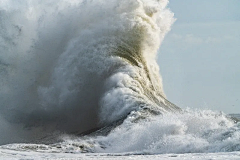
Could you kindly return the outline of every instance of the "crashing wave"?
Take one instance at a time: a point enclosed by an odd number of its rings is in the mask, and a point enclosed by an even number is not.
[[[22,151],[78,153],[89,152],[111,153],[128,152],[137,154],[207,152],[240,151],[239,135],[240,131],[238,119],[229,117],[222,112],[182,110],[167,100],[163,90],[162,81],[156,59],[158,48],[174,20],[173,13],[166,8],[169,0],[75,0],[71,1],[63,0],[52,0],[44,1],[40,0],[19,2],[11,0],[0,1],[0,103],[0,144],[19,143],[0,146],[0,148]]]
[[[34,1],[29,0],[17,3],[10,0],[0,2],[0,17],[1,21],[0,30],[0,54],[1,84],[2,88],[0,92],[1,110],[2,118],[15,125],[33,130],[37,128],[44,134],[56,130],[68,133],[77,132],[82,132],[107,125],[126,117],[130,112],[143,109],[155,114],[181,110],[167,100],[163,90],[161,77],[159,73],[159,68],[156,62],[156,55],[161,42],[174,20],[173,15],[166,7],[168,0],[120,0],[100,0],[96,1],[86,0],[64,1],[66,0]]]

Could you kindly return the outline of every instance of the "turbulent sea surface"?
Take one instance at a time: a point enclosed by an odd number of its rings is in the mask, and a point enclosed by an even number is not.
[[[164,93],[159,68],[156,62],[157,52],[165,35],[169,30],[174,21],[173,13],[166,7],[169,0],[34,0],[16,1],[12,0],[1,0],[0,5],[0,121],[0,159],[16,159],[29,158],[38,159],[47,158],[114,159],[184,159],[215,159],[236,159],[240,158],[240,131],[239,114],[227,115],[225,113],[208,110],[200,110],[182,109],[168,101]]]

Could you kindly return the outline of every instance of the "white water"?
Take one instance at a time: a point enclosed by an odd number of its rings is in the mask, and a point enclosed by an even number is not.
[[[168,0],[76,0],[72,1],[62,0],[27,0],[23,2],[17,2],[13,0],[5,0],[0,2],[0,103],[0,120],[0,144],[19,143],[6,145],[1,147],[20,151],[55,152],[69,152],[78,153],[85,152],[118,153],[126,152],[146,154],[227,152],[240,150],[240,128],[239,123],[235,123],[222,113],[217,113],[210,111],[183,111],[179,113],[168,113],[169,110],[176,112],[178,108],[171,105],[166,101],[159,72],[159,68],[156,62],[157,51],[164,37],[174,20],[173,15],[166,7]],[[90,136],[78,137],[68,134],[74,132],[82,132],[97,127],[103,126],[128,116],[122,124],[114,128],[107,136]],[[28,144],[31,142],[50,135],[56,139],[60,139],[61,143],[56,141],[52,144]],[[164,114],[155,115],[155,112]],[[21,145],[20,142],[28,142]]]
[[[89,152],[92,153],[123,153],[120,155],[145,154],[168,154],[199,153],[231,152],[240,150],[240,145],[239,141],[240,137],[240,123],[236,123],[228,118],[222,113],[216,113],[210,110],[200,111],[194,111],[188,110],[181,114],[167,114],[160,116],[156,116],[146,119],[139,120],[138,122],[134,122],[140,113],[138,112],[134,112],[119,126],[114,129],[106,136],[96,135],[79,137],[71,135],[61,135],[59,138],[62,142],[45,145],[47,144],[11,144],[2,146],[1,149],[9,149],[18,151],[48,153],[71,153],[76,154]]]
[[[115,121],[140,106],[159,108],[163,111],[167,109],[159,106],[164,96],[158,65],[155,60],[158,47],[173,21],[173,14],[165,8],[167,1],[138,1],[134,0],[112,1],[67,1],[30,1],[18,2],[7,0],[0,3],[1,19],[0,33],[1,37],[0,55],[1,69],[1,87],[0,96],[2,117],[6,119],[15,125],[21,124],[20,128],[25,127],[35,130],[38,126],[37,132],[44,130],[42,134],[56,130],[67,132],[84,131]]]

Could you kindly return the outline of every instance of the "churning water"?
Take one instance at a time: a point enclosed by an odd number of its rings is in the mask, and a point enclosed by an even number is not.
[[[1,147],[20,151],[63,152],[79,153],[84,152],[105,152],[110,153],[129,152],[150,154],[155,153],[184,153],[240,151],[240,124],[236,118],[231,118],[223,113],[204,110],[193,111],[189,110],[182,110],[167,100],[163,90],[162,81],[156,61],[157,52],[165,35],[169,31],[174,20],[172,12],[166,8],[169,0],[43,0],[27,0],[18,2],[13,0],[1,0],[0,5],[0,108],[0,144],[7,144]]]

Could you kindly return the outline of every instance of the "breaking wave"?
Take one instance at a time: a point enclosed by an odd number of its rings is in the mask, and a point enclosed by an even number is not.
[[[54,0],[43,1],[39,0],[27,0],[19,3],[13,0],[5,0],[0,2],[0,103],[0,144],[26,142],[21,144],[13,144],[2,146],[2,148],[48,152],[115,152],[154,153],[216,152],[221,151],[233,151],[240,150],[240,128],[238,123],[222,113],[215,113],[211,111],[192,111],[182,110],[167,100],[163,90],[162,81],[156,61],[157,52],[165,35],[174,21],[173,13],[166,8],[168,0]]]
[[[168,1],[164,1],[106,0],[90,1],[92,0],[60,1],[55,0],[45,1],[31,1],[17,2],[8,0],[0,2],[0,17],[2,22],[0,26],[1,44],[0,48],[1,82],[2,88],[0,92],[2,117],[9,122],[31,130],[35,128],[52,131],[52,129],[69,133],[74,132],[82,132],[109,124],[126,116],[133,110],[144,108],[157,112],[164,112],[177,109],[174,105],[166,106],[165,98],[158,66],[156,62],[156,54],[164,35],[168,32],[173,21],[173,14],[166,7]]]

